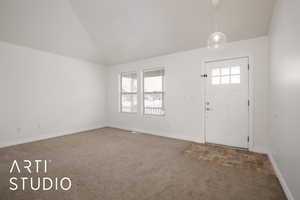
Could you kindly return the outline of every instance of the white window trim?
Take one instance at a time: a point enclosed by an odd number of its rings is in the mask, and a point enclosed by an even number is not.
[[[232,67],[226,67],[229,68],[229,74],[222,74],[221,70],[220,72],[219,70],[219,75],[215,75],[211,74],[212,79],[215,78],[219,78],[219,82],[218,84],[214,84],[212,81],[212,85],[218,86],[225,85],[229,85],[234,84],[232,85],[238,84],[241,82],[237,83],[232,83],[232,77],[238,76],[240,80],[241,75],[239,71],[239,73],[233,73],[231,72],[232,68]],[[228,77],[229,81],[228,83],[222,83],[222,78],[224,77]],[[214,68],[220,70],[223,68],[221,67],[217,68]],[[238,66],[235,66],[233,67],[237,67]],[[240,65],[239,67],[238,65],[239,68],[240,70]]]
[[[166,96],[165,86],[166,72],[165,67],[159,67],[155,68],[149,68],[142,70],[142,76],[141,74],[142,80],[142,85],[141,83],[142,93],[142,112],[143,116],[147,116],[164,117],[166,115],[165,102],[165,94]],[[154,71],[158,71],[160,70],[164,70],[164,73],[162,85],[162,92],[145,92],[144,89],[144,74],[145,72]],[[148,94],[158,93],[162,93],[162,109],[164,110],[164,114],[149,114],[145,113],[145,107],[144,103],[145,93]]]
[[[136,71],[128,71],[124,72],[121,72],[119,75],[119,95],[118,93],[119,97],[119,111],[120,113],[129,114],[137,114],[138,112],[138,108],[136,112],[129,112],[123,111],[122,106],[122,95],[131,94],[136,94],[138,99],[139,90],[138,89],[138,81],[139,83],[138,72]],[[124,92],[123,94],[122,89],[122,74],[129,74],[131,73],[135,73],[137,76],[137,92]],[[138,100],[137,102],[137,109],[138,107]]]

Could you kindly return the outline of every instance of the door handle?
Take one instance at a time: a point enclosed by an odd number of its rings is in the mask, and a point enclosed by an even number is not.
[[[207,107],[206,106],[206,111],[211,111],[211,109]]]

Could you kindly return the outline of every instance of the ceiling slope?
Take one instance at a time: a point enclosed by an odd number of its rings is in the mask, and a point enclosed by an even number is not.
[[[206,46],[208,35],[213,31],[212,16],[212,11],[210,0],[107,0],[71,0],[72,6],[89,33],[90,33],[103,53],[103,62],[108,65],[127,62],[135,60],[181,51],[202,47]],[[267,35],[273,8],[274,0],[221,0],[219,19],[221,30],[226,33],[229,41],[237,41]]]
[[[209,0],[81,0],[0,0],[0,40],[60,54],[95,61],[107,65],[111,65],[187,50],[206,46],[208,36],[213,30],[211,5]],[[219,23],[222,32],[226,33],[229,41],[237,41],[267,35],[270,21],[275,0],[221,0]]]
[[[100,53],[91,38],[88,32],[84,28],[74,13],[69,1],[67,0],[0,0],[0,40],[37,49],[67,56],[80,58],[95,62],[99,62],[102,58],[99,58]]]

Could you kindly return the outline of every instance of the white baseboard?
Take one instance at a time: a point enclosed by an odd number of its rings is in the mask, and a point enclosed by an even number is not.
[[[187,141],[199,143],[205,143],[204,140],[204,139],[199,138],[187,137],[183,135],[173,135],[161,132],[162,131],[152,131],[139,129],[126,127],[123,126],[113,125],[112,124],[108,126],[108,127],[121,129],[129,131],[141,132],[142,133],[158,136],[175,139]],[[256,147],[250,148],[250,151],[263,154],[269,154],[269,150],[266,148],[257,147],[255,146]]]
[[[101,128],[108,127],[103,125],[99,125],[97,126],[87,128],[83,128],[74,130],[71,130],[63,132],[46,135],[31,136],[24,138],[20,138],[8,141],[1,141],[0,144],[0,148],[2,148],[16,145],[21,144],[33,142],[47,139],[52,138],[58,137],[66,135],[74,134],[96,129]]]
[[[288,187],[287,183],[284,178],[274,158],[272,154],[270,153],[268,153],[268,156],[270,160],[275,171],[276,175],[277,176],[282,187],[285,193],[288,200],[295,200],[295,199],[292,194],[289,188]]]
[[[250,147],[250,151],[263,154],[267,154],[268,155],[270,151],[269,150],[269,149],[262,147],[255,146],[251,148]]]
[[[174,139],[187,141],[200,143],[204,143],[201,139],[197,138],[187,137],[183,135],[172,135],[165,133],[164,133],[160,131],[151,131],[139,129],[133,128],[123,127],[114,125],[110,125],[107,127],[122,129],[124,130],[138,132],[147,134],[152,135],[168,138]]]

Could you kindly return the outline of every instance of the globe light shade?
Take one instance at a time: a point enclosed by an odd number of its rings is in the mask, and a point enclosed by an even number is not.
[[[224,33],[220,32],[216,32],[212,33],[209,37],[208,42],[208,48],[218,49],[219,48],[223,47],[227,41],[226,35]]]

